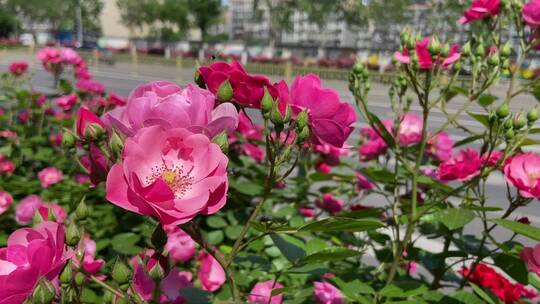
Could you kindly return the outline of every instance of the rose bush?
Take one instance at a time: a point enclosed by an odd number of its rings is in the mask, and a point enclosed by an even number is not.
[[[350,101],[314,74],[296,76],[293,81],[272,83],[266,76],[252,74],[238,63],[212,62],[195,70],[194,84],[157,81],[138,86],[126,97],[108,91],[106,85],[93,78],[84,58],[71,49],[49,47],[38,51],[39,68],[52,75],[53,90],[46,94],[35,91],[30,80],[36,64],[15,61],[2,75],[0,101],[0,303],[402,303],[536,303],[540,298],[540,228],[535,217],[525,218],[540,197],[540,162],[536,104],[540,90],[538,79],[521,80],[515,66],[520,66],[539,46],[538,1],[473,1],[460,22],[472,26],[471,39],[462,45],[404,30],[394,57],[399,73],[388,87],[388,102],[393,112],[381,119],[370,106],[370,72],[358,62],[349,73]],[[515,47],[500,32],[511,24],[519,40]],[[478,123],[463,123],[462,117],[468,115]],[[467,82],[458,81],[465,71],[471,76]],[[493,184],[502,186],[493,195]]]

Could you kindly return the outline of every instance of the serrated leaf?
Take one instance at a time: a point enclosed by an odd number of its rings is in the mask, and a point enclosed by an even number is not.
[[[361,219],[345,218],[334,217],[308,223],[297,230],[300,231],[325,232],[333,232],[337,231],[346,232],[359,232],[371,230],[384,227],[384,226],[380,221],[373,219]]]
[[[449,208],[447,209],[443,209],[438,211],[433,214],[434,219],[445,225],[448,229],[452,230],[460,228],[464,226],[473,220],[475,216],[474,213],[470,210],[458,208]]]

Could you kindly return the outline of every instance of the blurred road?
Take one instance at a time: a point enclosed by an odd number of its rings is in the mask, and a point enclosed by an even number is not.
[[[106,84],[107,90],[127,96],[132,89],[143,83],[156,80],[172,80],[182,85],[193,81],[193,69],[182,69],[175,66],[151,65],[143,65],[133,66],[129,63],[120,62],[112,66],[108,65],[101,65],[90,69],[96,80]],[[34,74],[33,85],[36,90],[49,91],[52,84],[52,79],[49,74],[44,71],[38,62],[26,53],[16,52],[5,52],[0,54],[0,71],[6,71],[9,63],[17,59],[23,59],[31,62],[30,72]],[[392,113],[388,100],[387,93],[388,86],[373,83],[369,101],[370,109],[382,119],[392,118]],[[501,173],[495,173],[489,181],[488,205],[506,208],[506,187]],[[515,214],[514,219],[526,215],[535,226],[540,226],[540,202],[534,200],[529,206],[521,208]],[[326,86],[332,87],[339,91],[342,99],[352,102],[352,97],[347,88],[347,82],[329,80],[324,82]],[[517,98],[512,104],[512,110],[527,110],[537,103],[531,96]],[[428,123],[430,130],[435,130],[446,121],[445,115],[435,110]],[[482,130],[483,126],[465,113],[459,116],[459,121],[464,125],[473,130]],[[422,247],[428,247],[435,251],[441,250],[442,244],[423,239],[418,242],[423,243]],[[447,105],[451,113],[457,111],[465,100],[457,98]],[[490,92],[496,96],[503,96],[507,84],[503,81]],[[379,205],[383,202],[383,198],[375,196],[368,196],[364,202],[368,205]],[[477,235],[481,230],[480,223],[475,222],[467,226],[467,233],[473,233]],[[455,141],[462,139],[464,134],[462,131],[450,128],[449,132]],[[508,232],[500,229],[495,232],[500,241],[510,236]],[[412,106],[412,112],[420,112],[420,106]],[[484,111],[478,106],[474,106],[469,111]],[[527,148],[530,150],[540,152],[540,146]],[[352,143],[358,139],[358,132],[350,139]],[[365,122],[359,120],[358,127],[365,126]],[[492,212],[493,217],[497,217],[497,212]],[[531,242],[524,240],[526,244]]]

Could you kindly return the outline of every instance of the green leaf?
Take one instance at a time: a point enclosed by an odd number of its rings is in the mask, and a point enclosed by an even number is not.
[[[531,225],[524,224],[514,221],[502,219],[494,219],[493,222],[516,233],[537,241],[540,241],[540,228],[535,227]]]
[[[360,255],[360,252],[350,249],[342,248],[336,247],[338,248],[328,248],[304,257],[304,258],[300,259],[297,264],[322,263],[332,261],[338,261],[343,260],[347,258],[354,257]]]
[[[486,107],[490,105],[495,101],[499,98],[498,97],[488,94],[486,94],[479,97],[478,102],[481,106]]]
[[[384,125],[378,117],[374,114],[370,112],[367,112],[368,119],[373,122],[373,123],[377,129],[381,134],[386,144],[391,148],[395,147],[396,144],[394,138],[388,131]]]
[[[499,254],[494,257],[495,266],[496,265],[513,278],[517,281],[524,284],[524,285],[528,285],[527,268],[523,261],[521,259],[511,255],[505,254]]]
[[[457,147],[469,144],[469,143],[474,142],[478,140],[483,138],[483,135],[475,135],[468,137],[459,141],[454,144],[454,147]]]
[[[476,120],[486,127],[489,127],[489,116],[485,114],[475,113],[468,112],[469,115]]]
[[[485,207],[473,205],[467,205],[469,206],[464,206],[465,209],[476,211],[489,212],[496,212],[504,210],[502,209],[504,208],[496,207]]]
[[[533,86],[532,89],[531,94],[532,92],[532,94],[539,103],[540,101],[540,85],[536,84],[538,85]]]
[[[469,282],[472,288],[478,296],[479,296],[485,301],[490,304],[497,304],[501,302],[490,292],[485,290],[473,283]]]
[[[371,230],[384,227],[384,226],[380,221],[373,219],[359,219],[347,218],[334,217],[316,221],[310,222],[303,226],[298,229],[298,231],[326,232],[340,231],[343,232],[359,232]]]
[[[440,222],[444,225],[449,229],[452,230],[460,228],[464,226],[473,220],[475,216],[471,210],[456,208],[450,208],[446,209],[440,210],[433,214],[435,220]]]
[[[209,227],[216,229],[223,228],[227,226],[228,224],[223,217],[219,216],[209,216],[211,217],[207,217],[206,222]]]
[[[292,262],[299,260],[305,257],[305,252],[301,243],[301,241],[290,236],[285,236],[287,235],[282,236],[275,234],[270,234],[271,239],[278,248],[285,258]]]
[[[379,294],[386,297],[397,297],[402,298],[416,296],[424,293],[428,290],[427,286],[417,282],[411,281],[401,281],[394,284],[389,285],[385,286],[382,290],[379,291]]]
[[[223,231],[219,230],[215,231],[213,231],[208,233],[207,238],[208,243],[213,245],[217,245],[221,243],[223,241],[224,237]]]
[[[126,255],[134,255],[140,252],[143,249],[135,244],[140,240],[140,236],[131,232],[127,232],[129,233],[124,233],[116,235],[112,238],[111,243],[114,250],[119,253]]]
[[[263,190],[263,186],[259,184],[252,182],[245,182],[237,183],[230,180],[230,186],[240,193],[250,196],[256,196],[261,194]]]
[[[387,170],[381,167],[367,167],[359,170],[371,180],[377,182],[386,183],[390,183],[394,182],[394,174]]]
[[[483,304],[485,303],[474,294],[464,291],[460,291],[452,293],[447,297],[452,299],[450,301],[446,301],[446,296],[443,300],[441,304],[446,304],[444,303],[453,304],[458,304],[456,303],[455,303],[454,299],[464,304]]]
[[[233,225],[235,226],[229,226],[225,228],[225,234],[227,238],[234,240],[238,238],[243,228],[244,227],[237,225]]]
[[[337,277],[329,278],[343,293],[352,298],[354,298],[354,294],[375,294],[375,290],[370,286],[364,283],[357,279],[350,282],[346,282],[341,279]]]
[[[193,303],[202,304],[211,303],[210,300],[210,293],[196,288],[190,287],[186,287],[188,288],[180,288],[180,293],[187,303]]]
[[[457,86],[452,86],[449,88],[444,93],[444,97],[446,102],[450,101],[452,99],[458,95],[468,96],[468,92],[467,89]]]
[[[540,291],[540,277],[534,273],[530,272],[529,274],[528,272],[528,280],[529,284],[530,284],[538,290]]]

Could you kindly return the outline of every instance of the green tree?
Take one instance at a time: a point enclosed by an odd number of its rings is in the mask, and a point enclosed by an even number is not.
[[[2,6],[0,6],[0,38],[5,38],[9,37],[16,32],[20,25],[17,19],[12,15]]]
[[[187,6],[189,11],[189,15],[193,21],[193,25],[200,30],[202,42],[207,40],[207,33],[210,26],[216,24],[220,21],[221,7],[221,0],[187,0]]]

